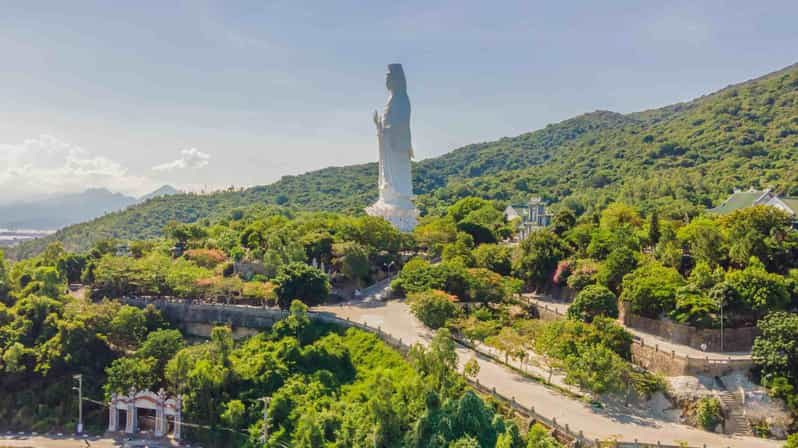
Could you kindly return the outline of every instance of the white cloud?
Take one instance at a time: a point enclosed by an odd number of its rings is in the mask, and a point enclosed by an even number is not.
[[[170,171],[189,168],[193,169],[207,166],[211,157],[209,154],[200,151],[195,148],[188,149],[185,149],[180,152],[181,157],[175,160],[154,166],[152,169],[158,171]]]
[[[32,199],[49,195],[77,192],[90,188],[107,188],[113,191],[137,194],[151,190],[155,184],[152,179],[130,175],[127,170],[117,162],[91,153],[83,148],[60,140],[50,135],[42,135],[38,137],[26,140],[20,144],[0,144],[0,202],[8,202]]]

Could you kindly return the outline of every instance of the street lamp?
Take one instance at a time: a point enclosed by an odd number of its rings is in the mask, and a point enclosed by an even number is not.
[[[78,387],[73,386],[72,389],[78,391],[78,401],[79,399],[78,408],[78,422],[76,431],[78,435],[83,433],[83,423],[82,400],[82,374],[73,375],[73,379],[78,381]]]

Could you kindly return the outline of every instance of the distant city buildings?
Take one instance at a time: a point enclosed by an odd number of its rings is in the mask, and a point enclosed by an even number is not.
[[[740,209],[751,207],[758,205],[765,205],[775,207],[783,211],[793,218],[794,226],[798,229],[798,197],[780,197],[769,188],[762,190],[758,190],[750,188],[745,191],[739,190],[735,190],[733,194],[717,207],[708,210],[709,213],[721,215],[727,214]]]
[[[519,225],[518,238],[522,240],[526,238],[533,231],[549,226],[552,219],[552,215],[547,209],[545,202],[539,197],[533,197],[526,203],[516,204],[512,204],[507,207],[504,212],[507,221],[511,221],[515,219],[520,219]]]

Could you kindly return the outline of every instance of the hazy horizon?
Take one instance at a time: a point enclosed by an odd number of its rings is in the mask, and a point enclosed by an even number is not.
[[[267,184],[285,176],[327,167],[376,161],[377,153],[371,114],[385,103],[384,73],[386,64],[399,61],[405,65],[413,111],[413,141],[418,159],[434,157],[464,145],[524,133],[589,111],[606,110],[628,113],[688,100],[796,63],[798,30],[793,23],[798,7],[794,2],[772,2],[766,11],[748,2],[704,2],[581,4],[577,2],[539,5],[518,1],[487,5],[480,2],[339,3],[306,5],[278,1],[108,4],[93,1],[74,4],[38,2],[4,6],[5,13],[0,19],[0,48],[8,68],[0,73],[0,167],[0,204],[97,187],[138,197],[165,184],[192,191]]]

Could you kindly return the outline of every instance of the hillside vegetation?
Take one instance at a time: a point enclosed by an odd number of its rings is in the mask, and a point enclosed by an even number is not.
[[[605,111],[588,113],[520,136],[465,146],[440,157],[417,162],[414,173],[419,206],[423,213],[438,213],[443,207],[465,196],[478,196],[503,202],[526,199],[530,194],[538,194],[554,202],[562,201],[578,212],[598,209],[615,199],[630,203],[645,212],[655,208],[672,218],[693,215],[722,199],[736,187],[768,186],[790,195],[798,194],[798,64],[689,102],[626,115]],[[206,195],[178,195],[157,199],[65,229],[47,238],[23,244],[10,255],[20,258],[40,252],[49,242],[60,240],[68,250],[84,250],[96,241],[109,238],[136,239],[159,235],[168,221],[193,222],[252,204],[277,204],[304,210],[358,212],[376,198],[376,163],[352,166],[328,168],[296,176],[287,176],[270,185]]]

